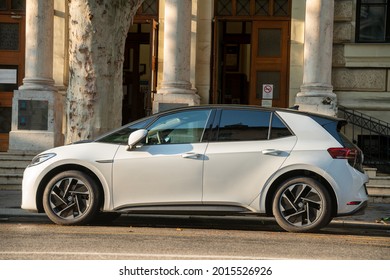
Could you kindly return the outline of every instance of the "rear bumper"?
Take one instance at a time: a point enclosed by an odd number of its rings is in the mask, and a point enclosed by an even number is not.
[[[346,216],[359,215],[363,215],[368,205],[368,201],[363,201],[357,208],[350,212],[346,213],[338,214],[337,217]]]

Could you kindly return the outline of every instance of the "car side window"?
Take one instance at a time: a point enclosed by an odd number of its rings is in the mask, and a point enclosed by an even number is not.
[[[234,110],[226,109],[222,111],[220,123],[218,133],[218,137],[217,141],[243,141],[266,140],[268,139],[269,127],[270,122],[271,112],[266,111],[254,110]]]
[[[149,132],[145,144],[149,145],[164,144],[174,144],[197,143],[201,142],[206,125],[210,116],[211,110],[204,110],[200,109],[200,110],[178,112],[169,115],[163,116],[158,119],[148,128]]]
[[[128,124],[128,125],[124,126],[117,130],[109,134],[103,136],[97,139],[96,138],[96,142],[119,144],[127,145],[128,141],[128,138],[131,133],[139,129],[144,128],[154,119],[150,118],[147,118],[147,119]]]
[[[279,138],[286,137],[293,135],[291,131],[289,129],[274,112],[272,119],[272,124],[271,128],[270,139],[275,139]]]

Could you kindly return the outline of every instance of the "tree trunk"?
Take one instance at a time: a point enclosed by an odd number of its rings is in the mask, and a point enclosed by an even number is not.
[[[130,25],[136,12],[143,0],[68,0],[69,6],[69,82],[67,94],[67,116],[66,143],[74,142],[80,140],[92,139],[101,134],[121,124],[123,91],[122,90],[122,77],[125,42]]]

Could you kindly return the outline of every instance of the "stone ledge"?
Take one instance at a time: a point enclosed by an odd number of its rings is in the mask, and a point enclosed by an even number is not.
[[[345,44],[344,52],[346,67],[363,67],[386,68],[390,67],[390,44]]]

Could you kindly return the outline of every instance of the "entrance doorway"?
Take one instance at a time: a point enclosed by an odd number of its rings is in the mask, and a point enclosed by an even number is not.
[[[13,91],[18,89],[22,82],[24,75],[25,47],[25,1],[1,1],[0,4],[0,74],[0,152],[4,152],[8,150],[9,142],[9,132],[11,131],[12,115],[12,105]]]
[[[252,0],[215,0],[214,34],[211,103],[259,105],[269,107],[288,107],[289,95],[289,56],[290,42],[291,0],[266,0],[262,1]]]
[[[123,79],[123,94],[122,123],[124,124],[151,114],[152,96],[156,91],[157,75],[157,22],[153,20],[135,22],[130,29],[126,40],[124,60]]]
[[[285,21],[253,21],[252,36],[251,59],[251,78],[249,103],[253,105],[260,105],[270,107],[288,107],[288,65],[289,61],[288,57],[289,44],[288,46],[289,30],[289,22]]]

